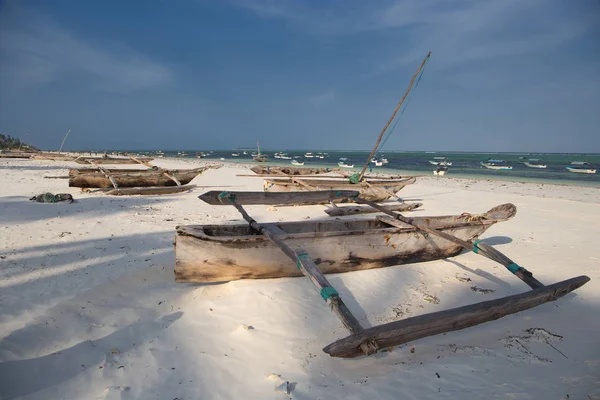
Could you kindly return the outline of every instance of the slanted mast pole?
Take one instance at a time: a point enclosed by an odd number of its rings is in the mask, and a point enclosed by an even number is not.
[[[59,153],[61,152],[65,142],[71,130],[72,129],[68,129],[68,130],[61,144],[59,151]]]
[[[376,152],[380,144],[384,134],[391,123],[394,119],[396,115],[412,88],[415,80],[425,65],[431,54],[430,50],[425,58],[422,62],[417,71],[413,76],[411,80],[408,88],[404,95],[396,107],[393,113],[382,130],[374,147],[367,159],[359,175],[359,181],[361,181],[365,173],[369,163],[372,158]]]

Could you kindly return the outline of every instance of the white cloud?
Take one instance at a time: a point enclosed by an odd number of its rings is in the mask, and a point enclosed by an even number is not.
[[[129,49],[108,49],[82,39],[56,24],[51,18],[27,11],[25,18],[14,18],[10,11],[3,14],[0,21],[0,74],[14,83],[22,85],[34,85],[76,78],[81,78],[90,84],[104,90],[118,92],[130,92],[165,83],[173,77],[169,68],[150,60],[146,57]]]
[[[351,35],[379,31],[387,31],[397,39],[395,48],[386,50],[383,54],[396,53],[401,55],[386,58],[373,68],[374,74],[397,69],[409,63],[418,63],[429,50],[433,50],[436,68],[452,67],[470,61],[543,52],[583,35],[593,27],[600,25],[600,7],[594,2],[572,2],[568,4],[558,0],[396,0],[339,2],[333,5],[329,2],[310,3],[298,0],[230,0],[233,4],[250,11],[263,18],[284,20],[289,26],[317,35]]]

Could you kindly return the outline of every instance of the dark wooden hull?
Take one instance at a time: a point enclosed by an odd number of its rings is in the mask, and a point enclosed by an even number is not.
[[[74,160],[74,161],[80,164],[94,164],[92,163],[99,164],[139,164],[138,162],[129,158],[102,157],[95,158],[93,157],[80,157]],[[137,157],[137,160],[141,161],[146,162],[152,161],[154,159],[151,157]]]
[[[405,228],[394,227],[377,218],[352,220],[305,221],[270,224],[280,232],[280,238],[292,248],[303,248],[307,251],[324,274],[356,271],[432,260],[454,256],[463,251],[462,246],[436,236],[424,234],[408,224]],[[230,225],[194,225],[177,227],[175,250],[176,261],[175,270],[175,279],[180,282],[213,282],[235,280],[303,276],[295,264],[272,242],[250,228],[248,224]],[[517,210],[513,205],[503,205],[480,215],[469,215],[433,217],[415,217],[414,221],[456,236],[465,241],[472,241],[494,224],[512,217]]]
[[[177,186],[177,184],[160,170],[143,170],[145,171],[125,172],[115,172],[109,171],[110,176],[114,179],[119,188],[136,187],[156,187]],[[69,178],[69,187],[94,188],[113,188],[113,185],[108,177],[103,173],[98,171],[87,174],[80,174],[74,175]],[[203,167],[189,170],[165,170],[163,171],[180,181],[181,185],[185,185],[191,181],[209,167]]]

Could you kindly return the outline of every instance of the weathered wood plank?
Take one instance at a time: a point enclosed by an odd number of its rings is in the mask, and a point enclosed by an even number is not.
[[[501,318],[505,316],[529,309],[550,301],[555,300],[582,286],[591,279],[586,276],[579,276],[537,289],[531,290],[527,292],[498,299],[438,312],[431,313],[385,324],[364,330],[358,334],[354,334],[330,344],[322,350],[334,357],[352,358],[363,355],[359,345],[368,339],[376,341],[380,349],[396,346],[426,337],[452,331],[464,329]]]
[[[324,210],[327,214],[334,217],[360,214],[369,213],[376,213],[380,211],[370,206],[335,206]],[[391,211],[410,211],[422,206],[422,203],[398,203],[394,204],[389,204],[383,205]]]
[[[103,192],[108,195],[157,195],[177,193],[188,191],[195,187],[195,185],[184,185],[180,186],[151,187],[145,187],[137,188],[139,187],[111,189],[112,190],[104,191]]]
[[[94,163],[101,164],[137,164],[137,162],[129,158],[105,157],[80,157],[74,160],[74,161],[80,164],[90,164]],[[137,159],[148,162],[154,159],[151,157],[140,157]]]
[[[235,203],[242,205],[254,205],[293,204],[302,205],[328,203],[329,201],[337,199],[352,198],[358,196],[359,192],[350,190],[330,191],[296,192],[238,192],[218,191],[208,191],[198,197],[208,204],[215,205],[231,205]]]

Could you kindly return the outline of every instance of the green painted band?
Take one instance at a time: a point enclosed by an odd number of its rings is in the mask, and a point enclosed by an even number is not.
[[[326,301],[332,296],[337,295],[339,295],[335,288],[331,287],[325,287],[321,289],[320,294],[322,298]]]
[[[475,240],[473,243],[473,252],[477,254],[478,254],[479,249],[477,245],[480,241],[481,240]]]
[[[218,195],[218,198],[221,203],[224,203],[223,199],[228,199],[230,203],[231,202],[235,202],[236,198],[237,197],[233,194],[228,193],[230,192],[224,191]]]
[[[300,254],[297,254],[296,257],[297,261],[296,265],[299,271],[301,268],[301,261],[299,260],[305,259],[309,259],[310,257],[308,254],[304,253]]]
[[[516,263],[510,263],[506,268],[511,272],[514,274],[520,270],[524,269]]]

